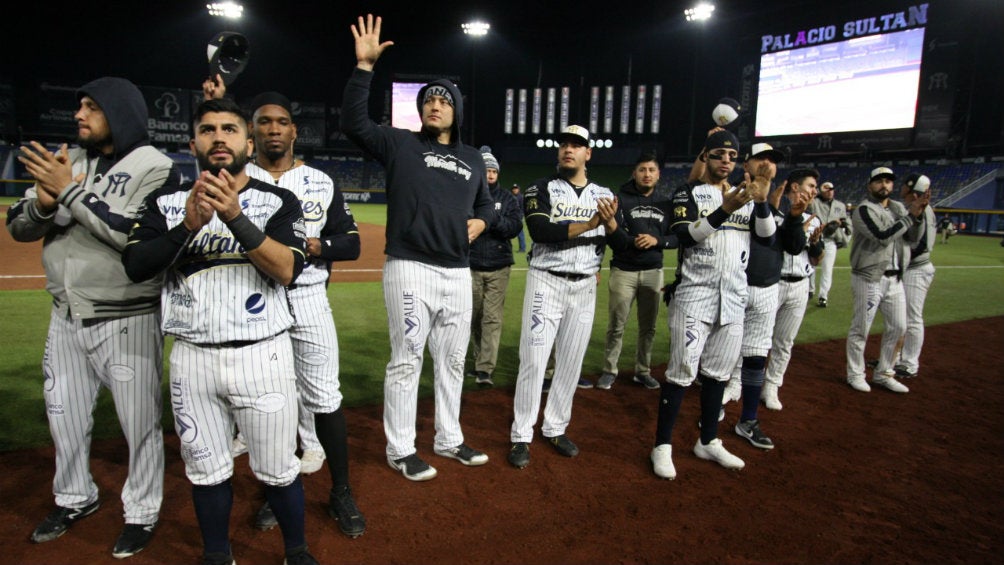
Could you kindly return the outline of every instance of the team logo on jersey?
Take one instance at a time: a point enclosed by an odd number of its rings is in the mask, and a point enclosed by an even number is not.
[[[325,210],[322,202],[315,200],[309,200],[305,199],[301,201],[304,219],[306,221],[312,221],[314,222],[319,221],[324,217]]]
[[[686,216],[687,210],[685,206],[678,206],[674,208],[674,217],[678,218],[682,218]]]
[[[118,172],[103,178],[107,181],[107,185],[101,194],[103,198],[110,195],[115,196],[124,197],[126,192],[126,186],[128,182],[132,177],[128,172]]]
[[[260,293],[254,293],[245,300],[245,307],[246,311],[252,314],[260,314],[265,310],[266,302],[263,295]]]

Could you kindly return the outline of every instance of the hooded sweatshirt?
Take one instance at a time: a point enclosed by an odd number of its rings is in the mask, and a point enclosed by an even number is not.
[[[105,155],[75,147],[69,151],[73,179],[83,172],[86,177],[79,183],[73,181],[64,188],[57,200],[59,205],[56,211],[45,215],[36,207],[38,187],[33,185],[8,213],[7,226],[13,238],[19,241],[35,241],[44,237],[43,260],[47,278],[47,289],[54,298],[54,308],[77,319],[121,317],[158,311],[161,281],[159,277],[143,283],[132,283],[126,275],[121,260],[121,253],[137,212],[147,194],[168,183],[179,184],[179,174],[171,159],[149,144],[147,128],[148,111],[141,92],[130,82],[122,78],[104,77],[86,84],[77,91],[78,100],[89,95],[105,113],[113,143],[113,154]]]
[[[415,132],[376,124],[370,119],[368,111],[369,87],[374,73],[355,68],[344,90],[340,127],[344,134],[383,165],[386,172],[387,216],[385,253],[389,256],[444,267],[469,267],[469,246],[467,234],[467,219],[480,218],[488,226],[492,224],[494,203],[489,193],[483,159],[477,148],[461,143],[459,134],[463,115],[462,95],[454,84],[445,80],[436,80],[419,90],[417,102],[420,110],[425,91],[433,87],[443,88],[453,97],[454,119],[450,144],[444,145],[425,132]]]

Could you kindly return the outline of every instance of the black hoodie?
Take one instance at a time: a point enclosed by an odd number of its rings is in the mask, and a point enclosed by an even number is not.
[[[378,125],[370,119],[368,111],[369,86],[374,73],[355,68],[345,88],[340,125],[346,136],[379,161],[386,170],[386,191],[388,203],[385,253],[390,256],[450,268],[469,266],[469,248],[466,221],[476,217],[491,226],[495,205],[489,194],[483,158],[479,150],[460,141],[459,133],[463,111],[461,92],[451,83],[444,80],[434,81],[419,91],[419,103],[426,88],[437,85],[447,89],[454,100],[454,121],[450,144],[444,145],[425,133]]]
[[[613,253],[610,266],[626,271],[638,271],[663,268],[663,249],[675,249],[680,245],[677,236],[668,229],[672,218],[669,209],[670,205],[668,201],[653,191],[647,196],[640,193],[635,182],[631,180],[621,186],[618,196],[617,222],[630,238],[630,244],[624,247],[612,245]],[[646,233],[656,238],[660,245],[645,249],[640,249],[634,246],[633,241],[635,237]]]
[[[114,149],[112,155],[100,155],[93,149],[88,151],[88,157],[100,157],[96,173],[104,174],[110,166],[137,147],[150,145],[147,124],[149,115],[146,103],[139,89],[128,80],[116,77],[102,77],[86,84],[76,91],[78,101],[87,95],[96,102],[104,114],[109,125]]]

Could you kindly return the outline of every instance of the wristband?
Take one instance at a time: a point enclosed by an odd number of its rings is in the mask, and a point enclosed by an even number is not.
[[[233,219],[226,224],[237,240],[242,245],[246,251],[252,251],[260,246],[266,240],[266,235],[256,226],[241,212]]]

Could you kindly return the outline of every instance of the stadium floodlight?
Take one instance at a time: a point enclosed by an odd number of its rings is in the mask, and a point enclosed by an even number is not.
[[[234,2],[226,1],[207,4],[207,8],[211,16],[228,18],[229,19],[238,19],[242,17],[243,9],[244,9],[242,5]]]
[[[490,29],[490,24],[482,21],[473,21],[471,22],[463,23],[461,27],[464,33],[473,36],[479,37],[487,35]]]
[[[544,148],[545,144],[545,141],[542,139],[537,139],[536,144],[537,147],[540,148]]]
[[[686,21],[705,21],[711,18],[712,14],[716,7],[712,4],[704,2],[701,2],[692,8],[685,9]]]

